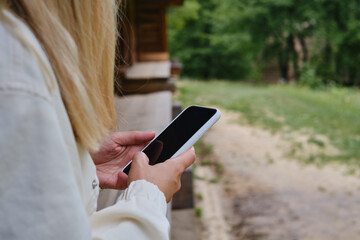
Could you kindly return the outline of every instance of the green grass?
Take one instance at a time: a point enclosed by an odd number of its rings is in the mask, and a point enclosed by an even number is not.
[[[197,218],[201,218],[203,216],[203,212],[202,208],[198,207],[197,206],[194,210],[194,213]]]
[[[335,156],[331,156],[322,154],[321,158],[325,161],[331,161],[338,160],[344,162],[360,164],[360,91],[355,89],[335,88],[331,88],[324,90],[314,90],[288,85],[253,86],[235,82],[219,81],[211,81],[207,82],[195,81],[185,81],[183,80],[178,82],[178,90],[176,98],[181,101],[186,105],[196,104],[201,105],[210,105],[242,113],[247,124],[258,126],[271,130],[273,132],[285,131],[285,127],[291,131],[298,131],[305,132],[309,137],[308,143],[316,145],[320,147],[324,147],[326,143],[312,136],[319,134],[326,136],[334,146],[341,150],[341,154]]]

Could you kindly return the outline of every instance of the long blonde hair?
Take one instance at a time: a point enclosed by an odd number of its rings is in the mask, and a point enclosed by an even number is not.
[[[116,115],[114,105],[114,94],[113,85],[116,32],[116,14],[117,8],[115,0],[36,0],[0,0],[2,7],[6,6],[27,23],[39,40],[46,52],[58,82],[62,98],[68,113],[76,139],[85,147],[92,151],[97,150],[101,141],[115,125]]]

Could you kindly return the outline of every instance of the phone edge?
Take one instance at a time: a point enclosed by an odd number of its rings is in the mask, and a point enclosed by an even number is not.
[[[221,116],[221,112],[220,110],[216,108],[211,108],[217,110],[216,111],[216,112],[199,130],[186,142],[184,144],[175,154],[170,157],[173,158],[179,155],[187,150],[198,140],[203,136],[205,132],[209,129],[219,120]],[[207,107],[196,105],[189,105],[176,116],[167,126],[163,128],[163,130],[154,137],[154,139],[149,142],[141,151],[144,151],[160,134],[164,131],[185,111],[189,108],[194,106],[197,107],[205,108],[209,108],[211,107]],[[132,163],[132,159],[130,162],[123,167],[122,172],[124,172],[128,166]]]

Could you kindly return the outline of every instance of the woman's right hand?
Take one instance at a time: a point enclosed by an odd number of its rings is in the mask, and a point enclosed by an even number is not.
[[[128,186],[132,181],[144,179],[156,185],[164,194],[168,203],[175,193],[180,189],[181,185],[181,176],[185,169],[189,167],[195,160],[196,157],[194,148],[193,147],[185,152],[174,158],[169,159],[162,163],[159,163],[153,166],[149,165],[149,159],[143,152],[139,152],[134,156],[131,168],[129,173],[128,180]]]

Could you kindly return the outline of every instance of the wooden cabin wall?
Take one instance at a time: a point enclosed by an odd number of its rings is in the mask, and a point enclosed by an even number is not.
[[[120,5],[118,31],[119,33],[117,49],[116,72],[116,80],[115,87],[120,89],[127,77],[125,76],[131,66],[135,66],[136,63],[145,62],[168,62],[169,58],[167,42],[166,10],[168,6],[178,6],[182,4],[183,0],[123,0]]]
[[[134,29],[134,5],[133,1],[123,1],[120,6],[119,10],[118,19],[118,31],[117,48],[117,52],[116,65],[119,67],[127,67],[133,64],[137,61],[136,56],[137,56],[136,51],[136,39]]]
[[[161,0],[155,0],[151,1],[145,0],[135,0],[135,23],[137,43],[137,56],[139,61],[166,61],[169,59],[167,51],[166,21],[166,13],[167,1]]]

